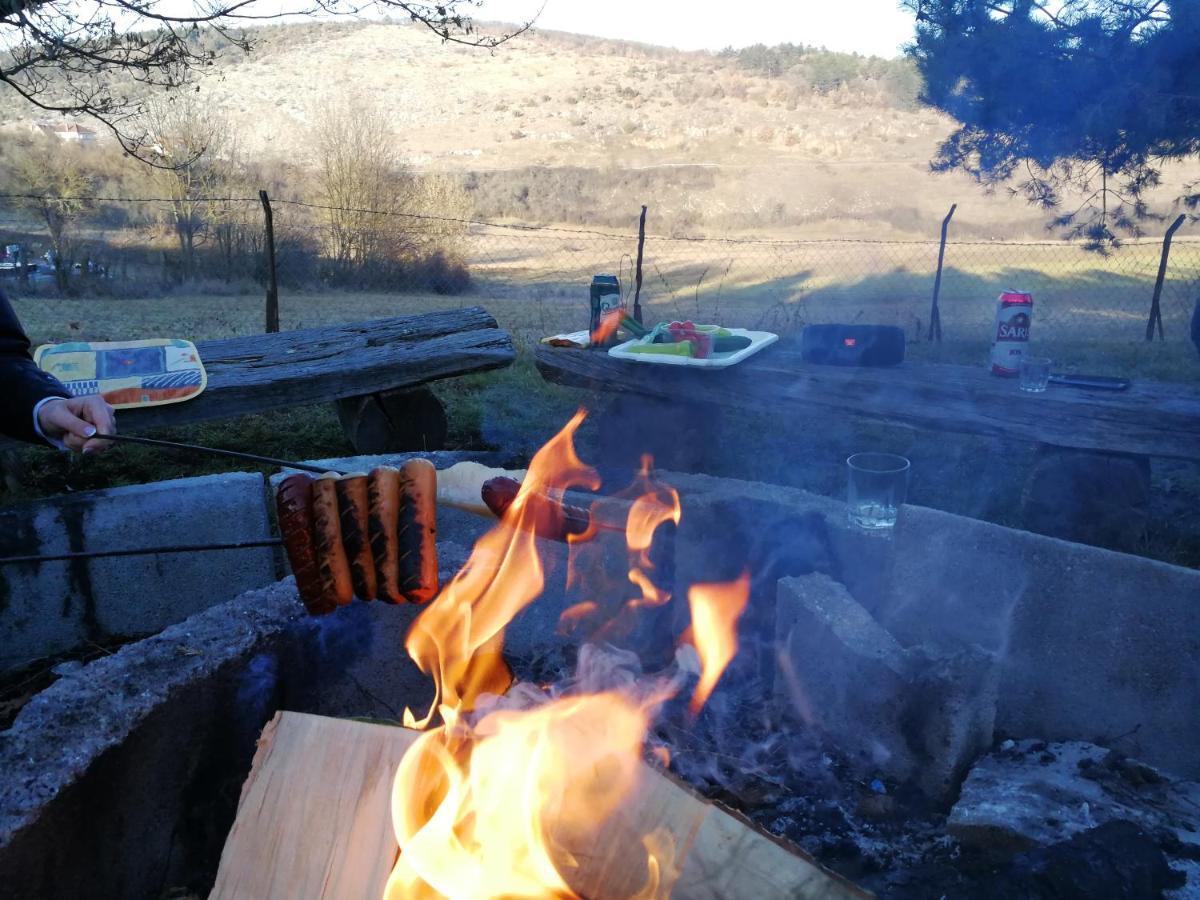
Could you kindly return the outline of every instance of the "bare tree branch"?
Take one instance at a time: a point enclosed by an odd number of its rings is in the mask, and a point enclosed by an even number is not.
[[[365,6],[350,0],[297,0],[297,7],[258,7],[259,0],[193,0],[190,12],[160,9],[161,0],[96,0],[87,4],[71,0],[0,0],[0,84],[11,88],[22,100],[48,112],[90,116],[112,132],[126,151],[154,165],[163,165],[146,153],[145,133],[137,133],[135,123],[147,90],[175,90],[189,83],[195,72],[213,64],[218,53],[197,37],[209,33],[236,51],[250,52],[256,44],[252,32],[243,31],[243,24],[300,15],[355,16],[367,8],[400,13],[448,42],[491,50],[531,28],[532,20],[501,34],[479,33],[467,12],[478,7],[480,0],[443,0],[431,3],[408,0],[368,0]],[[132,97],[119,87],[122,79],[133,80]]]

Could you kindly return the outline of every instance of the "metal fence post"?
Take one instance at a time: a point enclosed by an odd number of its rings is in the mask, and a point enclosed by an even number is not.
[[[1164,339],[1163,334],[1160,300],[1167,267],[1172,239],[1174,234],[1186,219],[1186,215],[1180,214],[1168,228],[1164,236],[1160,261],[1153,293],[1150,313],[1146,328],[1146,341],[1152,341],[1156,323],[1160,342]]]
[[[645,226],[647,211],[647,206],[642,204],[639,225],[639,231],[635,277],[635,292],[633,308],[633,317],[640,325],[643,321],[640,303],[640,295],[643,279],[643,255],[645,239]]]
[[[276,333],[280,330],[275,247],[273,227],[273,216],[269,198],[266,190],[259,190],[259,196],[264,210],[265,224],[265,245],[267,261],[267,280],[265,322],[265,329],[267,333]]]
[[[944,257],[949,224],[956,210],[956,204],[952,204],[942,223],[937,268],[933,290],[931,312],[927,340],[936,340],[939,344],[942,339],[942,332],[940,319],[939,296],[942,277]]]

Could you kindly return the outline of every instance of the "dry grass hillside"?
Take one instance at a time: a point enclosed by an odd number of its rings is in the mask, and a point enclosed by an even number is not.
[[[440,42],[425,30],[403,23],[284,24],[259,30],[259,47],[249,56],[227,48],[199,91],[231,119],[245,154],[261,163],[278,163],[286,181],[304,177],[283,164],[309,161],[313,123],[323,105],[366,99],[388,111],[399,152],[417,169],[457,173],[471,190],[478,217],[629,226],[642,203],[650,205],[652,229],[660,233],[781,232],[811,236],[930,237],[951,202],[959,202],[955,234],[961,238],[1043,237],[1044,215],[1003,193],[987,197],[964,177],[929,175],[928,159],[953,122],[913,101],[916,84],[874,76],[815,86],[811,73],[757,71],[732,55],[692,52],[554,32],[530,32],[490,53]],[[1171,170],[1153,202],[1163,207],[1189,173]],[[835,69],[856,63],[844,57],[827,61]]]
[[[828,90],[748,70],[733,57],[550,32],[524,34],[491,54],[437,42],[422,30],[402,24],[291,25],[265,30],[259,51],[247,58],[230,57],[203,89],[239,122],[248,146],[266,155],[301,156],[315,106],[364,95],[385,106],[392,115],[398,146],[416,167],[469,173],[480,215],[616,225],[630,221],[641,203],[648,203],[661,231],[687,232],[785,228],[823,234],[929,235],[952,202],[958,201],[957,234],[982,238],[1042,235],[1044,216],[1006,195],[986,196],[964,177],[930,175],[926,165],[937,143],[953,127],[950,120],[896,93],[892,84],[871,80]],[[1168,177],[1158,202],[1165,202],[1182,177]]]

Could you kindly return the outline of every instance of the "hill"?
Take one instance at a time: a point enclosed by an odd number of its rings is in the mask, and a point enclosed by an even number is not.
[[[245,154],[284,173],[311,163],[312,124],[324,105],[363,99],[388,111],[398,152],[418,169],[456,173],[470,189],[478,216],[584,224],[629,225],[643,202],[650,206],[654,230],[684,233],[740,230],[878,237],[931,235],[951,202],[959,202],[956,234],[984,238],[1043,236],[1044,215],[1007,195],[985,196],[964,177],[929,175],[928,160],[953,123],[916,103],[917,76],[903,60],[878,60],[790,45],[722,53],[692,52],[555,32],[530,31],[490,53],[436,41],[426,30],[397,22],[286,24],[259,29],[255,53],[225,52],[198,90],[230,118]],[[1170,171],[1155,201],[1165,203],[1189,173]]]

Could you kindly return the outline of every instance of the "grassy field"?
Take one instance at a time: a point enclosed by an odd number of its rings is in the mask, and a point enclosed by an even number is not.
[[[1014,280],[1035,292],[1034,347],[1065,369],[1200,384],[1200,360],[1183,337],[1185,298],[1199,294],[1200,274],[1181,252],[1163,297],[1167,342],[1144,342],[1144,309],[1148,304],[1156,256],[1151,246],[1126,248],[1107,259],[1062,246],[961,247],[944,280],[942,299],[944,344],[925,341],[932,265],[928,245],[868,245],[876,260],[869,264],[860,245],[748,245],[718,245],[666,242],[647,246],[647,275],[642,297],[648,319],[685,318],[790,331],[812,321],[888,322],[905,326],[913,359],[983,365],[995,294]],[[625,242],[617,239],[538,235],[541,245],[492,246],[474,261],[474,287],[465,295],[285,292],[281,299],[282,328],[290,329],[473,304],[483,305],[518,339],[518,363],[505,371],[444,382],[435,387],[450,411],[450,446],[532,453],[586,398],[578,392],[545,384],[534,370],[530,348],[539,336],[586,326],[586,284],[592,272],[618,269]],[[742,436],[743,449],[718,463],[728,474],[794,485],[835,496],[843,490],[843,460],[850,451],[873,448],[902,452],[914,461],[911,501],[1015,526],[1023,469],[1032,461],[1034,447],[982,439],[917,433],[905,427],[834,422],[790,429],[750,410],[727,424]],[[225,296],[180,294],[148,298],[108,299],[19,298],[14,304],[35,343],[72,339],[108,340],[170,335],[197,340],[261,332],[263,298],[256,293]],[[124,446],[96,459],[74,459],[38,449],[24,452],[22,483],[9,485],[8,501],[59,492],[241,468],[237,463],[183,461],[159,452]],[[290,458],[312,458],[350,453],[331,408],[312,407],[164,431],[163,436]],[[1200,565],[1200,471],[1192,465],[1156,460],[1153,522],[1145,554],[1193,566]],[[597,434],[586,425],[581,434],[582,451],[596,453]],[[837,278],[852,266],[877,269],[874,276]],[[799,256],[808,253],[811,265],[798,270]]]

